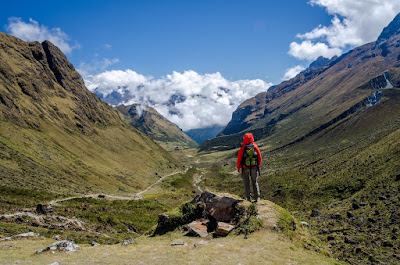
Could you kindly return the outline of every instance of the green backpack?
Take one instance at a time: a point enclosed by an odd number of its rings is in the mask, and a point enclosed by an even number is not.
[[[246,145],[245,144],[244,153],[243,151],[242,165],[244,165],[247,167],[253,167],[258,166],[257,152],[255,150],[253,143],[250,144]]]

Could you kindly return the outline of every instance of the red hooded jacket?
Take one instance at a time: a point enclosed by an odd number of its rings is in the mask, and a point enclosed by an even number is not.
[[[246,133],[243,140],[242,145],[238,153],[237,162],[237,169],[240,170],[240,168],[250,168],[241,164],[245,145],[253,143],[254,147],[254,148],[257,153],[258,166],[262,165],[261,164],[262,159],[260,151],[254,140],[252,133]]]

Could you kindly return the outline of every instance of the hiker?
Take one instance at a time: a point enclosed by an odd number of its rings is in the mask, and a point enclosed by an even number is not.
[[[249,176],[251,179],[253,190],[253,196],[255,201],[259,200],[260,193],[259,188],[257,181],[258,176],[259,172],[259,169],[262,159],[260,151],[254,140],[252,133],[246,133],[243,140],[242,145],[238,153],[237,162],[237,168],[239,173],[242,168],[242,177],[244,185],[246,198],[249,201],[251,201],[250,189],[250,185]]]

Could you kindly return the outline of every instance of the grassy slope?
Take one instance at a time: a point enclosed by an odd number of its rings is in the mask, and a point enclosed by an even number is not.
[[[117,112],[85,88],[82,79],[58,48],[49,43],[41,44],[37,42],[28,43],[6,34],[1,33],[0,62],[0,141],[0,177],[3,185],[50,191],[56,193],[79,193],[99,191],[106,191],[114,193],[125,192],[133,192],[144,188],[157,179],[155,173],[161,174],[175,170],[175,162],[166,151],[149,138],[123,122]]]
[[[160,114],[153,108],[149,107],[142,111],[141,115],[139,117],[137,109],[139,105],[132,105],[128,106],[120,105],[115,108],[122,113],[124,120],[156,141],[162,145],[167,147],[172,146],[174,149],[176,146],[183,147],[196,147],[197,143],[187,135],[177,126],[168,120]]]
[[[282,149],[271,152],[267,141],[259,141],[264,158],[260,181],[261,196],[293,211],[300,219],[312,223],[314,232],[320,233],[320,238],[326,241],[329,235],[334,237],[329,242],[336,257],[356,263],[365,264],[372,264],[377,261],[394,264],[399,261],[396,256],[392,256],[396,251],[396,247],[399,235],[395,228],[399,225],[400,217],[398,213],[400,181],[396,181],[400,172],[400,89],[385,90],[381,103],[351,115],[339,123],[316,134],[300,142]],[[222,190],[243,195],[242,180],[235,170],[236,150],[222,152],[202,155],[205,164],[216,164],[205,174],[204,183],[216,190]],[[309,218],[312,209],[318,209],[324,214],[317,218]],[[357,243],[353,244],[344,243],[346,237],[354,238]],[[363,205],[360,209],[354,209],[352,205],[353,201]],[[334,213],[340,213],[341,217],[337,219],[330,218]],[[354,217],[347,217],[347,211],[354,213]]]

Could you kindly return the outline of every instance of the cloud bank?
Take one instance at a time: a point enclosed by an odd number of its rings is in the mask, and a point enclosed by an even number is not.
[[[135,103],[144,103],[156,109],[161,114],[184,130],[199,128],[215,125],[225,125],[230,121],[233,111],[245,100],[263,91],[267,91],[272,84],[259,79],[251,80],[246,80],[230,81],[224,78],[219,72],[210,74],[200,74],[194,71],[186,71],[182,73],[176,72],[158,79],[142,75],[131,70],[112,70],[95,75],[85,76],[85,82],[88,89],[102,97],[105,101],[109,101],[117,99],[119,103],[127,105]]]
[[[320,56],[330,58],[336,55],[340,55],[346,47],[352,47],[361,45],[376,40],[384,27],[388,25],[393,18],[400,12],[400,0],[395,0],[310,0],[311,6],[318,6],[324,8],[333,18],[329,26],[325,26],[319,25],[311,31],[306,33],[297,35],[298,38],[303,39],[300,43],[296,42],[291,42],[290,47],[289,54],[298,59],[311,61],[316,59]]]
[[[74,49],[79,47],[78,43],[72,46],[68,43],[69,38],[67,34],[63,32],[60,28],[54,28],[50,29],[43,25],[41,25],[36,21],[30,18],[28,23],[24,22],[21,18],[11,17],[9,19],[9,23],[6,27],[6,29],[10,34],[19,38],[26,41],[37,41],[42,42],[48,40],[61,49],[65,53],[70,53]]]

